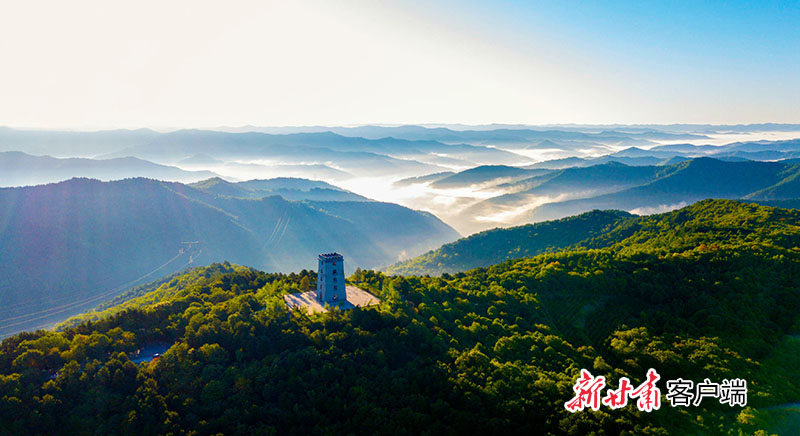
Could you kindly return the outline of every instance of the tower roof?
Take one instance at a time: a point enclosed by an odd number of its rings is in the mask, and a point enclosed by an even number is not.
[[[342,255],[336,252],[331,252],[333,253],[325,253],[319,254],[319,258],[322,259],[328,259],[339,260],[344,259]]]

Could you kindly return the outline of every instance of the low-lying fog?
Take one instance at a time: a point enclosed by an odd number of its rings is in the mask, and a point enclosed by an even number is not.
[[[528,128],[521,126],[428,127],[416,126],[385,126],[294,128],[257,128],[238,130],[184,130],[157,132],[148,129],[92,132],[59,132],[0,129],[0,187],[51,183],[77,176],[111,180],[137,176],[189,183],[218,176],[233,182],[280,177],[292,177],[323,181],[374,200],[395,203],[432,213],[464,235],[495,227],[518,225],[579,212],[593,205],[573,206],[570,201],[606,195],[649,182],[655,174],[644,175],[630,168],[665,167],[703,155],[731,161],[800,159],[800,141],[760,144],[752,141],[778,141],[800,138],[800,125],[761,125],[757,126],[564,126]],[[647,204],[613,203],[639,214],[660,212],[686,205],[686,198],[663,198]],[[563,208],[551,207],[558,202]]]
[[[351,168],[340,167],[335,161],[315,161],[312,156],[307,156],[304,161],[282,162],[257,159],[250,161],[234,161],[216,165],[175,165],[188,170],[207,169],[231,180],[244,180],[273,177],[298,177],[322,180],[374,200],[397,203],[415,209],[432,213],[464,235],[492,228],[519,225],[531,222],[530,213],[537,207],[543,204],[582,197],[582,192],[565,192],[558,195],[540,195],[518,194],[516,199],[505,203],[497,201],[487,202],[505,195],[518,193],[519,189],[508,184],[524,177],[499,177],[476,183],[465,183],[459,186],[438,187],[435,181],[425,180],[421,176],[427,175],[430,171],[401,171],[383,176],[356,176]],[[554,148],[536,149],[496,148],[519,155],[522,159],[514,166],[525,167],[541,162],[572,157],[593,158],[611,154],[630,147],[625,145],[598,144],[598,146],[568,150]],[[709,145],[722,145],[738,142],[766,140],[771,141],[800,138],[800,132],[709,133],[705,139],[660,140],[651,145],[638,147],[645,150],[661,145],[678,144]],[[682,201],[677,203],[638,208],[628,211],[635,214],[653,214],[684,207],[687,203]],[[439,161],[436,171],[445,172],[459,172],[474,167],[469,165],[448,165]],[[420,177],[420,181],[408,183],[396,183],[412,177]],[[484,161],[482,165],[492,165],[492,161]]]

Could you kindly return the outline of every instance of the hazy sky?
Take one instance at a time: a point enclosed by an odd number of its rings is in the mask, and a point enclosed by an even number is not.
[[[2,2],[0,9],[0,126],[89,127],[288,125],[390,123],[703,123],[800,122],[800,2],[534,1],[396,1],[123,1]]]

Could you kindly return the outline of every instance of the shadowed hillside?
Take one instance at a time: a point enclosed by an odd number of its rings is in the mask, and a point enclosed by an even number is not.
[[[614,247],[629,250],[647,245],[651,251],[660,253],[675,250],[685,250],[704,244],[718,247],[745,243],[760,238],[773,239],[780,238],[782,244],[794,243],[800,246],[800,226],[800,211],[765,207],[754,204],[727,200],[705,200],[672,212],[647,216],[636,216],[620,211],[592,211],[573,217],[504,229],[496,229],[479,233],[445,245],[415,258],[395,264],[387,269],[388,273],[410,275],[453,273],[479,267],[483,267],[507,260],[566,249]]]
[[[62,183],[32,187],[0,189],[0,294],[4,302],[0,309],[0,335],[46,324],[89,308],[133,286],[191,265],[227,260],[273,271],[288,271],[314,267],[317,253],[337,250],[346,256],[348,269],[383,266],[456,238],[458,233],[431,215],[391,204],[363,201],[330,202],[290,201],[276,195],[255,199],[244,199],[218,195],[184,185],[145,179],[132,179],[107,183],[85,179],[74,179]]]
[[[662,175],[649,183],[612,193],[588,198],[545,204],[534,209],[531,215],[531,221],[540,221],[559,218],[594,209],[617,209],[629,211],[639,210],[645,213],[667,209],[674,209],[676,205],[684,205],[706,198],[727,198],[731,199],[744,198],[750,194],[768,188],[781,182],[795,166],[776,162],[730,162],[707,158],[699,158],[664,168]]]

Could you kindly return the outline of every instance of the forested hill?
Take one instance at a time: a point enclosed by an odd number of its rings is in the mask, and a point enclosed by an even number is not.
[[[216,264],[164,280],[120,310],[60,332],[22,333],[0,343],[0,434],[455,434],[764,435],[759,429],[787,435],[796,430],[782,412],[800,397],[800,261],[798,216],[796,212],[725,201],[706,201],[672,215],[632,221],[591,240],[601,248],[554,252],[439,277],[389,277],[374,271],[360,271],[349,278],[384,300],[375,307],[309,316],[301,312],[287,312],[281,294],[314,286],[308,270],[296,275],[270,274],[229,264]],[[663,395],[665,380],[680,378],[695,380],[742,378],[748,381],[748,407],[731,407],[706,399],[699,406],[671,407],[662,394],[662,409],[645,414],[634,407],[570,413],[564,408],[581,367],[606,377],[614,388],[623,375],[637,386],[651,366],[659,371]],[[138,365],[131,361],[135,351],[155,344],[168,348],[159,360]],[[628,235],[614,246],[602,237],[617,232]]]
[[[253,198],[235,198],[177,183],[138,178],[111,182],[83,179],[72,179],[61,183],[19,188],[0,188],[0,337],[20,331],[48,325],[89,309],[135,286],[190,266],[228,260],[270,271],[295,271],[316,266],[316,256],[321,252],[337,250],[345,255],[349,272],[357,266],[376,267],[390,264],[403,255],[418,254],[459,237],[453,229],[429,213],[415,211],[395,204],[370,201],[291,201],[276,195]]]
[[[399,262],[387,269],[387,273],[392,274],[438,275],[444,272],[457,272],[483,266],[487,266],[510,259],[533,256],[541,253],[563,249],[616,226],[622,219],[634,216],[623,211],[600,211],[596,210],[572,217],[509,228],[498,228],[474,234],[442,246],[417,257]]]
[[[614,247],[618,249],[640,250],[644,247],[656,251],[691,249],[701,244],[716,246],[742,244],[756,238],[771,239],[795,234],[800,221],[800,211],[768,207],[755,204],[729,200],[704,200],[676,211],[646,216],[636,216],[620,211],[592,211],[573,217],[510,228],[485,231],[448,244],[412,259],[400,262],[386,269],[389,274],[439,275],[446,272],[451,273],[489,265],[504,261],[567,248],[593,248]]]

